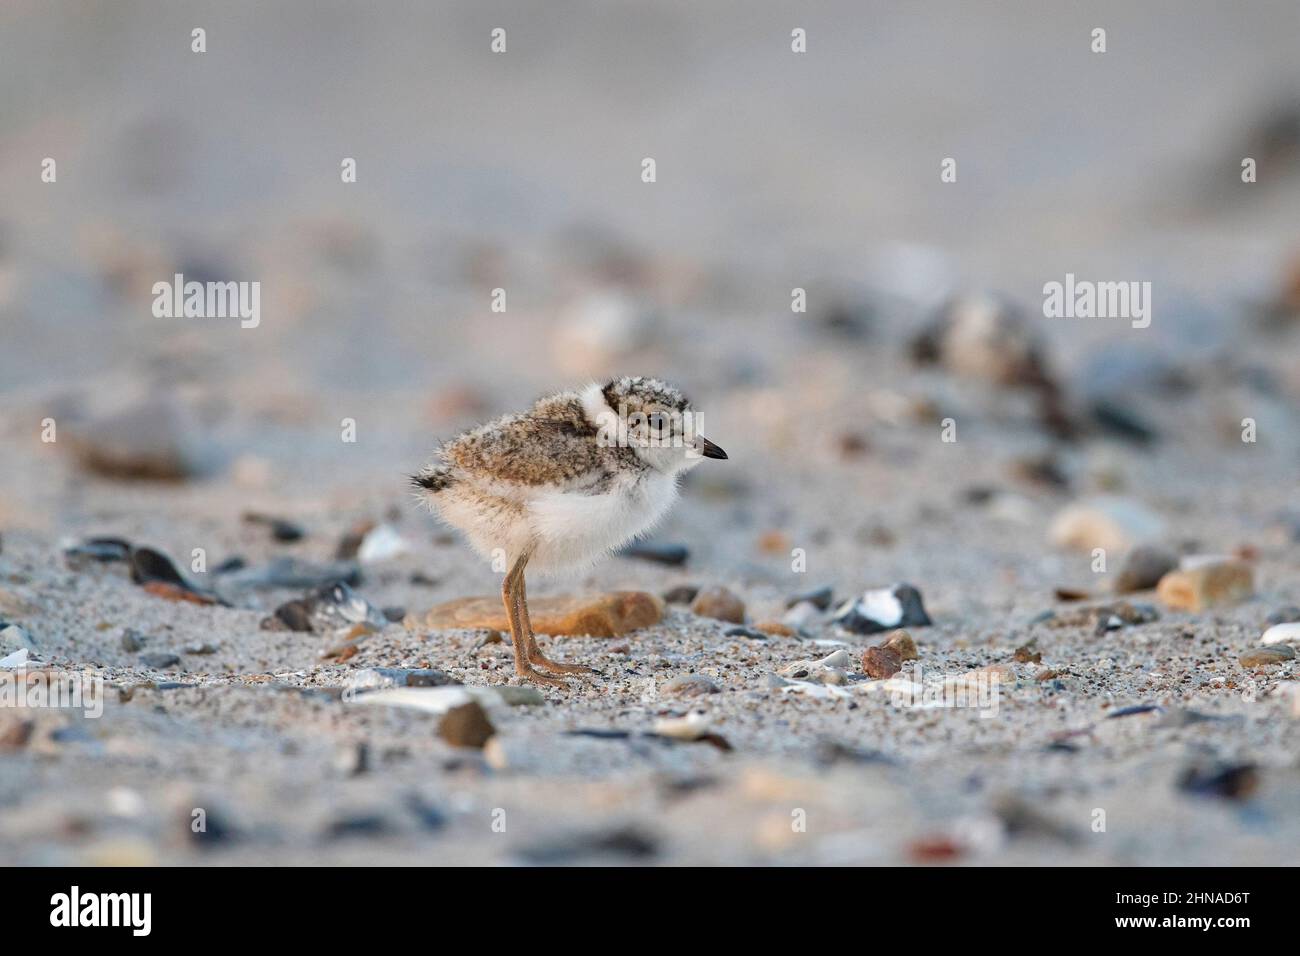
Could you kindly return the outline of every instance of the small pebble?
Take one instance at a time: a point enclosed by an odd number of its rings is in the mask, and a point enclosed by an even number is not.
[[[918,659],[918,652],[916,644],[909,632],[905,630],[898,630],[891,634],[882,646],[896,652],[900,657],[902,661],[914,660]]]
[[[135,629],[128,628],[123,633],[121,639],[121,645],[124,651],[131,653],[135,653],[140,651],[148,641],[148,637]]]
[[[691,585],[678,585],[666,591],[662,595],[663,599],[666,603],[673,604],[689,604],[695,599],[699,592],[699,588]]]
[[[895,675],[902,669],[902,659],[898,652],[885,646],[875,646],[865,649],[862,658],[863,671],[869,676],[875,679],[886,679]]]
[[[1242,667],[1250,669],[1284,664],[1296,659],[1295,651],[1289,644],[1276,644],[1272,646],[1257,648],[1240,655],[1239,662]]]
[[[738,626],[727,629],[724,633],[724,636],[731,637],[742,637],[748,640],[755,640],[764,641],[769,639],[769,635],[758,629],[742,626]]]
[[[745,607],[743,602],[733,593],[725,587],[715,586],[701,591],[691,603],[691,611],[698,616],[739,624],[744,624]]]
[[[1166,549],[1153,545],[1139,545],[1131,550],[1125,558],[1115,582],[1115,591],[1122,594],[1152,589],[1156,587],[1163,576],[1178,567],[1178,557]]]
[[[698,696],[719,693],[720,689],[712,680],[702,674],[688,674],[673,679],[664,684],[660,689],[661,693],[671,696]]]

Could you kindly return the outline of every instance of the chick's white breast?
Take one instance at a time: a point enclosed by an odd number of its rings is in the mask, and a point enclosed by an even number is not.
[[[590,563],[650,529],[664,517],[677,497],[677,479],[650,471],[638,477],[615,481],[606,492],[597,494],[557,491],[539,492],[528,501],[527,509],[538,548],[529,564],[541,570],[557,569]]]

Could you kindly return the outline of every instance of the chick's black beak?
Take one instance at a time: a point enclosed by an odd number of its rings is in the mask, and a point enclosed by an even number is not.
[[[714,459],[725,460],[729,457],[722,448],[701,436],[700,439],[703,457]]]

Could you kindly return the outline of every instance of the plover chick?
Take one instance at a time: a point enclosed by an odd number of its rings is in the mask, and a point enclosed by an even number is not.
[[[504,558],[503,600],[511,630],[517,674],[532,681],[567,687],[565,680],[544,675],[537,668],[560,674],[590,672],[590,668],[550,661],[539,649],[528,616],[524,568],[545,573],[586,566],[650,529],[666,514],[676,497],[679,476],[704,458],[727,459],[723,450],[697,433],[698,415],[678,389],[653,378],[625,377],[543,397],[524,413],[508,415],[466,432],[440,447],[433,461],[411,479],[419,494],[443,521],[460,530],[479,553],[490,560]]]

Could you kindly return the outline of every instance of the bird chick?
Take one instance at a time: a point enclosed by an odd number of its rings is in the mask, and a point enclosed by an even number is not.
[[[665,515],[677,496],[678,477],[705,458],[726,459],[726,452],[697,433],[698,415],[678,389],[653,378],[626,377],[544,397],[523,413],[506,416],[466,432],[441,446],[432,462],[411,479],[419,494],[442,520],[460,531],[484,558],[501,560],[507,569],[502,591],[514,648],[517,675],[535,682],[567,687],[563,679],[542,674],[537,668],[556,674],[591,672],[589,668],[549,660],[539,649],[528,616],[524,574],[526,566],[542,574],[587,566],[651,529]]]

